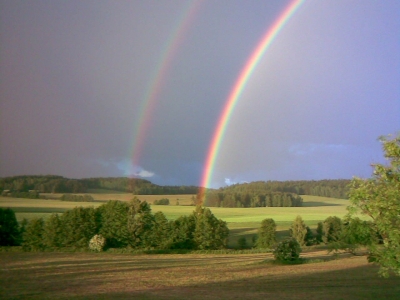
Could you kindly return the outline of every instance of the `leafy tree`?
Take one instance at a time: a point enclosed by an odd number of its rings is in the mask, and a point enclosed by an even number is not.
[[[363,246],[369,246],[378,243],[378,235],[376,231],[374,231],[371,221],[363,221],[357,217],[348,219],[344,222],[342,231],[342,235],[338,244],[337,245],[337,249],[344,249],[355,255],[358,249]]]
[[[195,224],[194,239],[198,249],[218,249],[226,247],[227,239],[229,234],[229,230],[225,222],[216,218],[212,213],[210,209],[198,205],[193,213],[195,220]]]
[[[301,251],[302,250],[299,243],[298,242],[295,238],[293,238],[280,242],[274,251],[273,254],[276,260],[285,262],[290,261],[295,261],[299,259]]]
[[[44,239],[43,240],[44,234],[44,222],[42,218],[34,218],[28,222],[25,228],[25,230],[23,234],[23,239],[22,248],[26,251],[35,251],[42,250],[45,248]]]
[[[196,221],[193,214],[188,216],[182,216],[175,220],[170,224],[171,228],[170,239],[170,249],[195,249],[194,233],[196,226]]]
[[[300,246],[309,245],[313,239],[313,235],[310,229],[305,223],[301,217],[302,216],[297,216],[295,220],[293,222],[289,230],[290,234],[290,236],[296,239],[300,245]]]
[[[359,212],[370,217],[372,222],[371,226],[382,238],[381,244],[375,243],[368,246],[370,252],[369,261],[378,263],[381,267],[380,274],[384,276],[389,276],[389,272],[393,271],[396,275],[400,276],[400,134],[395,137],[380,137],[385,157],[388,161],[388,165],[378,164],[374,165],[373,177],[369,179],[353,178],[350,185],[350,190],[349,197],[351,205],[349,207],[349,215],[354,216]]]
[[[98,212],[100,216],[100,227],[99,232],[107,241],[107,247],[116,248],[125,247],[128,245],[130,237],[128,229],[128,207],[127,203],[119,201],[109,201],[105,204],[104,204],[98,208]]]
[[[257,248],[269,248],[275,244],[276,242],[276,224],[274,220],[269,218],[262,220],[260,227],[258,231],[258,237],[256,243]]]
[[[44,244],[48,247],[53,248],[57,248],[62,247],[64,242],[63,231],[63,225],[60,217],[56,214],[52,214],[45,222],[44,227],[43,238],[44,236]]]
[[[171,230],[171,226],[163,212],[156,212],[154,215],[154,221],[153,228],[151,234],[151,239],[152,243],[156,248],[163,249],[169,249],[170,247],[171,242],[170,238]]]
[[[98,216],[95,209],[92,207],[77,207],[73,209],[68,211],[67,211],[62,215],[63,233],[63,244],[68,247],[87,248],[90,240],[98,231]]]
[[[20,232],[19,225],[15,216],[14,211],[9,208],[0,208],[0,246],[14,246],[19,244],[20,238]]]
[[[127,226],[128,230],[129,238],[128,242],[130,246],[134,248],[141,247],[147,247],[151,242],[151,236],[150,232],[152,228],[153,219],[153,215],[151,213],[151,209],[149,205],[146,201],[141,201],[135,196],[128,204]]]
[[[322,224],[322,241],[327,244],[328,243],[336,242],[340,241],[342,233],[342,221],[339,217],[333,216],[329,216]]]

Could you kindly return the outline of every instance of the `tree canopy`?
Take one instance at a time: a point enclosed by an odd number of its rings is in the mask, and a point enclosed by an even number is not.
[[[370,252],[369,261],[378,263],[381,267],[380,274],[387,277],[391,271],[400,276],[400,134],[395,137],[380,137],[385,157],[388,161],[388,164],[374,164],[374,169],[372,178],[368,179],[354,178],[351,182],[349,197],[351,205],[349,207],[349,215],[354,216],[359,212],[370,217],[372,221],[371,225],[374,230],[381,238],[380,243],[374,243],[368,246]]]

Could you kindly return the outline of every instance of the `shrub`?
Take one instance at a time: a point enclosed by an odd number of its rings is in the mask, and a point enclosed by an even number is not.
[[[99,252],[103,251],[104,248],[106,243],[106,239],[101,235],[100,234],[96,234],[90,239],[89,244],[89,249],[93,251]]]
[[[289,231],[290,231],[290,236],[294,238],[299,242],[300,246],[308,245],[312,245],[313,236],[312,232],[308,226],[307,227],[305,223],[301,217],[302,216],[297,216],[295,220],[293,222]]]
[[[243,236],[238,239],[238,243],[239,249],[243,249],[247,248],[247,241],[245,237]]]
[[[169,205],[170,203],[169,199],[165,198],[161,198],[163,199],[155,200],[153,204],[156,205]]]
[[[295,261],[299,259],[301,251],[302,250],[299,243],[298,243],[296,239],[292,238],[287,240],[280,242],[274,251],[273,254],[276,260],[279,261],[286,262]]]

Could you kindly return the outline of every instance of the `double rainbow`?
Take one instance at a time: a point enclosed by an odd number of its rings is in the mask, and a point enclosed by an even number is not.
[[[244,67],[241,71],[226,101],[215,130],[209,147],[201,180],[200,186],[204,188],[210,187],[215,162],[228,124],[233,111],[248,81],[262,57],[280,31],[305,0],[292,0],[275,21],[268,29],[247,61]]]
[[[156,102],[160,94],[166,80],[166,76],[175,57],[178,52],[179,47],[182,43],[191,24],[199,8],[202,1],[200,0],[193,0],[188,2],[170,35],[166,43],[163,51],[156,68],[149,85],[145,93],[144,99],[141,104],[139,110],[138,118],[135,123],[133,139],[132,151],[131,155],[132,159],[131,161],[134,168],[138,168],[140,163],[139,162],[145,141],[145,134],[147,133],[151,123],[151,116],[154,110]],[[131,174],[135,176],[139,174]]]

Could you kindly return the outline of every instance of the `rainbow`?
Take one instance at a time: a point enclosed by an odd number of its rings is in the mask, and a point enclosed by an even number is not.
[[[135,123],[134,130],[131,157],[131,162],[134,168],[138,168],[141,154],[144,146],[145,138],[145,134],[148,130],[150,126],[151,116],[154,110],[156,102],[160,94],[165,82],[167,73],[178,51],[179,47],[182,43],[192,21],[200,6],[201,1],[197,0],[188,2],[176,24],[162,52],[163,54],[160,58],[151,81],[145,93],[144,100],[140,105],[138,118]],[[133,174],[130,175],[138,175],[138,170]]]
[[[217,156],[228,124],[233,111],[248,81],[262,57],[280,31],[305,0],[292,0],[275,21],[268,29],[265,34],[261,39],[257,46],[248,59],[240,73],[233,87],[230,92],[218,121],[208,150],[205,162],[205,167],[202,174],[200,186],[204,188],[210,187],[215,161]]]

